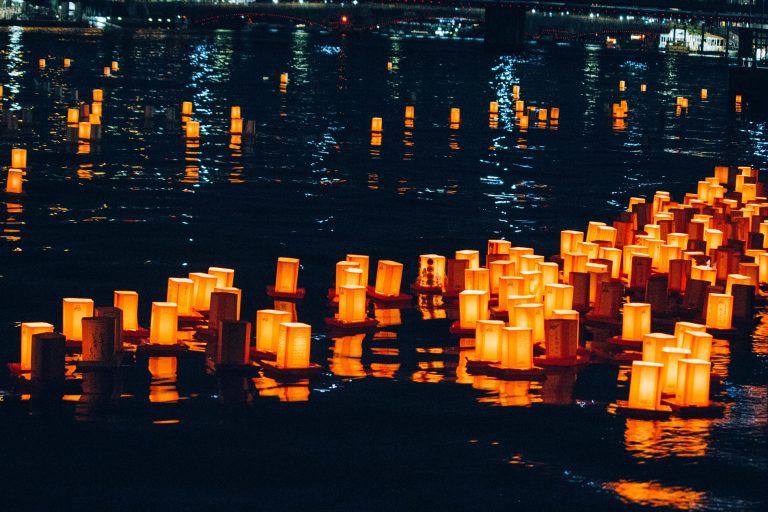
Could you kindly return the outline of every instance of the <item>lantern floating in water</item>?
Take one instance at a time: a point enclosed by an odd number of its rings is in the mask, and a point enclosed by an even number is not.
[[[311,344],[311,326],[303,323],[289,322],[280,323],[280,331],[276,362],[277,368],[284,369],[304,369],[310,367],[309,359]]]
[[[83,340],[82,341],[82,361],[92,363],[100,363],[106,365],[110,365],[114,364],[114,357],[116,352],[122,351],[122,347],[116,347],[116,329],[115,318],[105,317],[89,317],[82,319]]]
[[[103,90],[101,89],[93,89],[92,92],[92,101],[95,102],[103,102]]]
[[[342,285],[339,291],[339,306],[338,321],[344,324],[358,324],[367,321],[366,296],[366,289],[364,286],[348,285]]]
[[[189,316],[193,314],[194,298],[194,287],[195,283],[192,279],[184,278],[169,278],[168,281],[166,301],[176,303],[178,307],[178,315],[183,316]]]
[[[434,254],[425,254],[419,256],[419,273],[415,283],[412,287],[413,291],[428,292],[432,291],[437,292],[442,290],[445,282],[446,268],[446,257]]]
[[[243,133],[243,120],[239,118],[233,118],[230,122],[230,133],[234,135],[239,135]]]
[[[106,66],[103,69],[103,74],[105,77],[109,77],[111,73],[111,68]]]
[[[69,58],[64,58],[63,61],[63,67],[65,68],[69,68],[71,65],[71,59]]]
[[[371,123],[371,131],[375,133],[379,133],[383,131],[382,126],[382,118],[380,117],[373,117]]]
[[[193,106],[192,102],[188,101],[186,101],[182,103],[182,115],[187,116],[192,116]]]
[[[241,119],[241,110],[240,106],[231,106],[230,111],[230,118],[233,119]]]
[[[115,308],[119,308],[122,312],[122,317],[123,329],[127,331],[135,331],[139,329],[138,318],[138,303],[139,297],[137,291],[114,291],[114,295],[113,304]]]
[[[118,61],[112,61],[111,64],[111,70],[116,72],[117,71],[119,70],[119,66]]]
[[[653,411],[658,409],[660,404],[661,388],[661,373],[663,369],[663,364],[641,361],[633,361],[632,366],[632,371],[630,379],[630,388],[627,406],[632,409],[650,410]]]
[[[528,116],[520,116],[519,119],[519,124],[520,128],[524,130],[528,129],[529,125],[529,120]]]
[[[298,277],[300,262],[299,258],[279,257],[277,261],[275,283],[274,287],[267,287],[267,295],[291,298],[303,298],[306,290],[297,288]]]
[[[411,298],[409,296],[400,293],[403,270],[403,264],[401,263],[389,260],[380,260],[377,265],[377,270],[374,289],[372,295],[376,299],[394,299],[398,300]]]
[[[494,114],[498,114],[498,102],[494,101],[493,101],[489,103],[489,113]]]
[[[200,126],[198,121],[187,121],[186,126],[185,135],[187,139],[199,139],[200,135]]]
[[[702,100],[706,100],[708,96],[708,91],[706,88],[702,88],[701,91],[701,98]]]
[[[412,120],[416,117],[415,116],[414,106],[409,105],[405,107],[405,119],[408,120]]]
[[[465,272],[465,281],[464,290],[478,290],[490,292],[490,271],[486,268],[477,268],[473,269],[467,269]]]
[[[23,322],[21,325],[21,350],[20,367],[22,371],[30,370],[32,367],[32,337],[36,334],[53,332],[54,328],[52,324],[41,322]]]
[[[177,343],[178,318],[178,308],[176,303],[168,302],[152,302],[151,313],[149,342],[154,344],[169,345],[173,345]]]
[[[53,383],[60,385],[64,383],[65,377],[65,367],[66,339],[63,335],[51,332],[45,332],[32,335],[31,350],[31,381]]]
[[[23,171],[19,169],[9,169],[8,171],[6,187],[4,192],[11,194],[23,194]]]
[[[678,363],[681,359],[690,358],[691,351],[683,348],[671,347],[664,347],[661,352],[661,362],[664,366],[662,373],[662,393],[672,395],[676,393],[678,381]]]
[[[510,326],[523,327],[529,327],[533,329],[533,341],[536,343],[545,342],[546,338],[544,314],[544,308],[543,304],[535,303],[523,303],[525,304],[509,305],[510,313]]]
[[[693,332],[706,332],[706,326],[702,324],[681,321],[675,323],[674,335],[677,340],[677,347],[690,349],[691,345],[690,342],[686,343],[686,333]]]
[[[359,268],[362,272],[362,275],[360,284],[364,286],[368,286],[369,276],[369,263],[370,259],[368,255],[352,254],[347,254],[345,259],[349,262],[357,263]]]
[[[235,365],[240,366],[248,364],[250,359],[249,349],[251,329],[251,322],[232,320],[226,320],[221,322],[218,332],[216,363],[222,365]]]
[[[209,309],[210,305],[210,297],[218,282],[218,278],[213,275],[205,273],[191,273],[187,276],[194,282],[193,295],[193,308],[199,311],[204,311]]]
[[[641,84],[640,87],[640,91],[642,92],[646,92],[647,90],[647,85],[645,84]]]
[[[41,70],[46,68],[46,61],[44,58],[40,58],[38,62],[39,67]]]
[[[475,361],[482,363],[497,363],[501,361],[502,349],[502,331],[505,325],[503,321],[489,320],[479,320],[476,322],[475,339]]]
[[[467,260],[469,263],[467,268],[479,268],[480,264],[480,256],[479,251],[475,250],[459,250],[455,252],[455,258],[458,260]]]
[[[533,368],[533,341],[532,336],[533,330],[528,327],[506,327],[502,329],[502,338],[501,361],[498,368],[513,370],[525,370]]]
[[[710,293],[708,296],[706,312],[706,327],[721,330],[728,330],[732,328],[733,300],[733,295]]]
[[[488,307],[489,293],[485,291],[475,290],[466,290],[459,293],[459,320],[451,326],[452,332],[461,332],[474,333],[477,320],[487,320],[489,314]]]
[[[682,407],[705,407],[710,405],[709,395],[711,362],[695,359],[680,359],[678,363],[677,376],[678,380],[676,388],[676,393],[675,404]]]
[[[11,167],[14,168],[24,170],[27,166],[27,150],[20,148],[13,148],[12,150]]]
[[[82,318],[88,317],[92,317],[94,312],[94,300],[85,298],[63,298],[63,311],[62,334],[69,340],[82,341]]]
[[[677,346],[677,338],[673,335],[661,333],[648,333],[643,335],[642,340],[642,360],[647,362],[662,363],[662,349],[668,347],[672,348]]]
[[[256,314],[256,352],[262,354],[275,354],[278,348],[280,333],[280,327],[281,323],[292,321],[292,316],[289,312],[278,310],[264,309],[266,310],[258,310]]]
[[[83,140],[89,141],[91,138],[91,126],[90,122],[79,122],[78,127],[78,139]]]
[[[70,108],[68,109],[67,118],[67,123],[71,125],[73,124],[77,124],[79,121],[79,115],[80,113],[78,108]]]
[[[387,69],[388,71],[392,71],[393,67],[393,63],[391,62],[387,62]]]
[[[623,308],[622,329],[621,340],[640,343],[645,335],[650,333],[651,329],[651,305],[646,303],[626,303]]]
[[[280,85],[282,86],[286,86],[288,83],[288,73],[281,73],[280,78]]]
[[[234,269],[225,268],[217,267],[209,267],[207,273],[216,277],[217,280],[216,285],[218,287],[232,287],[234,283]]]
[[[455,107],[450,109],[450,124],[453,125],[458,125],[460,122],[461,117],[460,113],[460,109]]]

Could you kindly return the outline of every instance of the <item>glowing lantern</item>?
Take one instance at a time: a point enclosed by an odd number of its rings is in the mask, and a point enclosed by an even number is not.
[[[547,120],[547,116],[548,112],[547,109],[539,109],[537,113],[538,119],[540,122],[544,122]]]
[[[466,270],[465,271],[465,290],[478,290],[490,292],[490,273],[488,268],[471,268]]]
[[[182,278],[169,278],[168,281],[166,301],[176,303],[178,307],[177,311],[178,315],[187,316],[193,314],[194,298],[194,289],[195,283],[192,279]]]
[[[509,255],[511,247],[511,242],[506,240],[501,239],[499,240],[488,240],[488,247],[487,254],[492,255]]]
[[[362,271],[361,285],[366,286],[368,285],[369,265],[369,256],[365,255],[351,254],[346,254],[346,261],[357,263]]]
[[[111,68],[106,66],[103,69],[103,75],[106,77],[110,76],[111,72]]]
[[[401,263],[389,260],[380,260],[377,265],[377,271],[375,285],[375,294],[391,297],[395,297],[400,295],[401,284],[403,269],[403,264]]]
[[[150,335],[149,339],[150,343],[168,345],[176,344],[177,340],[178,318],[178,309],[176,303],[168,302],[152,302],[150,326]]]
[[[243,120],[239,118],[233,118],[230,122],[230,133],[234,135],[239,135],[243,133]]]
[[[123,330],[133,331],[138,330],[138,293],[134,291],[114,291],[114,299],[113,303],[115,308],[119,308],[122,312]]]
[[[552,107],[550,110],[550,117],[553,122],[559,121],[559,117],[560,111],[558,107]]]
[[[585,272],[588,259],[587,254],[581,253],[566,253],[564,259],[564,264],[563,277],[565,281],[569,281],[571,273],[576,272]]]
[[[702,88],[701,91],[701,98],[702,100],[706,100],[708,96],[708,91],[706,88]]]
[[[610,247],[600,247],[598,254],[599,258],[610,261],[611,275],[611,279],[619,279],[621,274],[621,270],[622,250]]]
[[[297,292],[297,285],[300,259],[296,258],[279,257],[277,261],[277,265],[275,283],[275,292],[280,293],[286,293],[293,294]]]
[[[465,260],[469,261],[469,269],[480,268],[480,256],[479,251],[475,250],[460,250],[455,252],[455,258],[458,260]]]
[[[519,118],[519,122],[520,128],[524,130],[529,128],[529,117],[527,116],[520,116]]]
[[[505,260],[499,260],[491,262],[488,266],[490,285],[490,290],[494,293],[498,293],[499,285],[499,280],[501,277],[512,276],[514,272],[514,265],[511,261]],[[465,286],[466,289],[475,289],[470,287]],[[476,271],[481,269],[472,269]]]
[[[305,368],[309,367],[309,359],[311,344],[311,326],[303,323],[289,322],[280,323],[280,331],[276,363],[278,368],[290,369],[291,368]]]
[[[721,329],[730,329],[732,326],[733,300],[733,295],[710,293],[708,297],[706,312],[706,326],[710,328]]]
[[[707,252],[709,253],[720,247],[723,241],[723,233],[721,230],[713,229],[704,229],[704,241],[706,242]]]
[[[409,105],[405,107],[405,119],[409,120],[413,120],[415,117],[415,111],[414,106]]]
[[[27,165],[27,150],[19,148],[13,148],[12,150],[11,167],[17,169],[26,169]]]
[[[191,116],[193,110],[193,106],[191,101],[186,101],[182,103],[182,115],[189,116]]]
[[[119,65],[117,61],[112,61],[111,64],[111,70],[116,72],[117,71],[119,70]]]
[[[576,252],[578,244],[584,240],[584,233],[580,231],[566,230],[562,230],[560,237],[560,254],[561,258],[564,258],[566,253],[572,252]]]
[[[351,269],[359,269],[360,265],[358,262],[344,260],[337,263],[335,268],[336,270],[335,277],[335,295],[339,295],[339,290],[342,285],[349,284],[359,285],[363,283],[356,282],[359,276],[355,276],[355,281],[353,282],[349,281],[353,274],[348,274],[344,271]]]
[[[241,119],[241,108],[238,106],[231,106],[230,111],[230,119]]]
[[[630,341],[642,341],[644,335],[650,333],[651,329],[651,308],[650,304],[642,303],[626,303],[623,308],[622,331],[621,338]]]
[[[498,311],[508,311],[508,298],[511,296],[517,296],[524,295],[524,278],[517,276],[503,276],[499,278],[498,305]]]
[[[710,374],[711,362],[694,359],[680,359],[678,362],[678,382],[676,388],[676,401],[677,405],[685,407],[690,406],[709,406],[709,400]]]
[[[99,129],[99,127],[95,125],[100,125],[101,123],[99,114],[91,113],[88,117],[89,122],[92,126],[92,133],[94,130],[94,126]],[[100,138],[99,135],[95,134],[94,138]]]
[[[69,58],[64,58],[63,61],[63,67],[65,68],[69,68],[71,65],[71,59]]]
[[[553,318],[554,310],[559,310],[563,309],[568,310],[572,309],[573,300],[573,286],[562,284],[546,284],[544,287],[544,315],[545,319]]]
[[[706,332],[706,326],[702,324],[687,322],[675,322],[674,336],[677,338],[677,347],[691,349],[691,344],[684,341],[688,337],[684,336],[689,332]]]
[[[23,171],[19,169],[9,169],[8,171],[6,188],[5,189],[6,193],[21,194],[23,190]]]
[[[93,89],[92,92],[92,101],[95,102],[99,103],[103,102],[103,90],[99,89]]]
[[[224,292],[218,292],[214,291],[211,295],[210,305],[208,319],[208,326],[209,330],[219,331],[221,322],[226,321],[234,321],[239,320],[237,307],[238,299],[238,295],[234,293]]]
[[[674,245],[678,247],[683,251],[687,249],[687,245],[689,237],[688,233],[669,233],[667,236],[667,244]]]
[[[69,340],[73,340],[78,341],[82,340],[82,318],[88,317],[92,317],[94,312],[94,303],[92,299],[78,298],[63,298],[63,323],[62,334]]]
[[[519,370],[529,369],[533,367],[533,329],[526,327],[506,327],[502,329],[502,343],[500,368],[515,369]]]
[[[235,295],[236,299],[236,315],[235,317],[238,321],[240,318],[241,304],[242,290],[238,288],[234,287],[217,287],[213,289],[213,293],[227,293]]]
[[[605,241],[609,242],[611,247],[614,247],[616,243],[616,239],[618,230],[611,226],[598,226],[595,240]]]
[[[519,276],[523,278],[523,289],[524,293],[534,295],[535,301],[539,302],[543,293],[541,277],[541,271],[521,271]]]
[[[209,267],[207,273],[207,274],[215,276],[217,278],[216,287],[232,287],[234,279],[234,270],[232,269],[217,267]]]
[[[281,323],[292,321],[292,315],[285,311],[264,309],[266,310],[258,310],[256,316],[256,351],[264,353],[276,353],[278,348],[280,333],[280,327]]]
[[[642,361],[633,361],[631,374],[628,407],[635,409],[656,410],[659,404],[661,392],[660,378],[663,365],[659,363],[655,363]]]
[[[714,285],[716,281],[716,269],[706,266],[692,265],[691,270],[691,278],[709,282],[710,284]]]
[[[113,360],[116,351],[116,326],[115,319],[110,317],[90,317],[82,319],[83,338],[82,343],[82,361],[101,362],[108,362]]]
[[[193,307],[198,310],[208,310],[210,306],[210,296],[218,282],[218,278],[213,275],[205,273],[191,273],[187,276],[194,282],[193,295]]]
[[[768,252],[763,252],[758,255],[757,261],[758,259],[759,271],[759,279],[760,283],[768,283]]]
[[[518,327],[528,327],[533,329],[533,342],[545,342],[545,337],[544,304],[532,303],[526,304],[520,304],[513,306],[510,305],[510,325]]]
[[[458,108],[451,108],[450,111],[450,123],[453,124],[459,124],[460,122],[460,109]]]
[[[515,103],[515,112],[523,112],[525,109],[525,105],[524,101],[520,100],[516,100]]]
[[[537,267],[538,271],[541,272],[541,280],[542,286],[549,284],[553,284],[558,283],[559,279],[559,268],[557,263],[551,262],[538,262]]]
[[[46,62],[44,58],[40,58],[38,62],[40,70],[45,69],[46,65]]]
[[[501,360],[502,352],[502,331],[505,322],[492,320],[479,320],[476,322],[475,353],[475,359],[478,361],[497,363]]]
[[[750,285],[754,284],[749,276],[738,274],[728,274],[726,284],[725,294],[732,295],[732,288],[734,284]]]
[[[620,91],[624,91],[626,87],[625,86],[625,82],[626,81],[622,80],[620,81],[619,82],[619,89]]]
[[[487,291],[473,290],[466,290],[459,293],[459,327],[462,329],[475,329],[477,320],[484,320],[488,319],[488,306],[489,294]]]
[[[68,109],[67,118],[67,123],[70,124],[77,124],[79,121],[79,113],[80,113],[78,108],[70,108]]]
[[[489,105],[489,113],[493,114],[497,114],[498,112],[498,102],[492,101]]]
[[[642,341],[642,360],[648,362],[662,363],[662,349],[668,347],[672,347],[676,348],[677,342],[677,338],[673,335],[658,333],[648,333],[643,336]]]
[[[538,270],[538,264],[544,262],[544,256],[531,254],[524,254],[519,256],[519,264],[517,268],[520,272],[525,271],[533,271]]]
[[[41,322],[23,322],[21,325],[21,357],[20,361],[22,370],[31,370],[32,352],[32,336],[39,333],[44,333],[53,332],[54,328],[52,324]]]
[[[668,273],[671,260],[679,259],[681,255],[681,249],[677,246],[664,244],[660,246],[657,270],[661,273]]]
[[[339,309],[338,318],[341,322],[350,323],[364,322],[367,318],[366,301],[366,286],[358,286],[342,285],[339,290]]]
[[[373,117],[371,123],[371,131],[374,132],[382,132],[382,118],[380,117]]]
[[[666,347],[662,349],[661,362],[664,366],[662,373],[662,393],[673,395],[676,393],[678,382],[678,364],[681,359],[690,358],[690,350],[681,348],[671,347]]]
[[[586,242],[592,242],[597,239],[598,229],[602,226],[606,226],[605,222],[591,221],[588,223],[588,227],[586,237]]]
[[[434,288],[438,289],[442,288],[445,281],[446,265],[446,257],[434,254],[419,255],[419,274],[416,283],[417,286],[425,288]]]
[[[520,85],[515,84],[512,88],[512,95],[516,97],[520,95]]]
[[[280,84],[284,86],[288,84],[288,73],[281,73],[280,78]]]
[[[188,121],[186,124],[186,129],[185,134],[187,139],[199,139],[200,135],[200,126],[198,121]]]
[[[78,127],[78,138],[81,140],[91,140],[91,126],[90,122],[79,122]]]

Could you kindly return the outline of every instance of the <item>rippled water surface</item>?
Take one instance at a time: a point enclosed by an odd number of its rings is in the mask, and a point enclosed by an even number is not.
[[[29,149],[24,197],[2,199],[0,254],[0,362],[17,361],[20,321],[60,322],[61,297],[92,297],[98,306],[111,304],[114,289],[136,289],[141,297],[140,323],[149,325],[149,301],[164,299],[167,278],[218,266],[236,268],[235,285],[243,289],[243,317],[253,319],[256,309],[276,306],[263,295],[278,256],[301,257],[300,285],[307,288],[307,299],[296,307],[299,319],[314,325],[312,359],[327,368],[321,379],[284,385],[265,377],[206,375],[201,351],[182,359],[150,358],[117,375],[89,373],[57,404],[31,402],[6,379],[0,380],[0,432],[8,456],[0,482],[32,509],[54,502],[69,510],[93,504],[113,509],[244,507],[347,509],[620,509],[649,506],[677,510],[757,510],[765,507],[768,332],[762,314],[753,337],[715,343],[712,366],[724,383],[712,391],[727,406],[724,418],[654,421],[617,418],[610,404],[627,395],[627,367],[598,366],[548,372],[545,382],[507,382],[468,374],[463,362],[472,349],[447,335],[452,309],[423,297],[413,309],[376,309],[382,328],[374,335],[331,339],[324,335],[325,291],[333,282],[334,264],[348,252],[405,262],[405,282],[413,278],[419,253],[451,254],[455,249],[484,249],[487,239],[503,237],[547,255],[556,251],[560,229],[581,229],[589,219],[609,221],[632,197],[666,189],[679,199],[718,164],[767,166],[766,122],[727,105],[727,65],[719,59],[570,47],[536,47],[516,56],[489,56],[478,42],[352,37],[287,30],[190,34],[10,29],[0,31],[0,71],[4,111],[33,110],[17,131],[0,128],[1,163],[9,164],[11,146]],[[66,111],[96,87],[104,89],[104,139],[87,147],[66,142]],[[510,90],[519,83],[526,104],[560,108],[560,122],[517,128]],[[184,143],[179,120],[167,121],[166,109],[180,110],[181,101],[192,101],[202,131],[199,145]],[[253,140],[229,136],[229,108],[235,104],[257,127]],[[626,98],[631,112],[625,124],[616,126],[609,117],[610,104]],[[678,117],[673,106],[678,95],[690,98],[689,114]],[[384,118],[380,142],[368,130],[373,116]],[[98,480],[83,497],[70,491],[90,478]],[[461,107],[461,125],[449,127],[449,108]],[[405,105],[413,105],[417,116],[410,127],[402,120]],[[499,102],[499,120],[489,121],[489,101]],[[121,69],[106,79],[101,72],[114,59]],[[155,106],[155,119],[144,120],[144,105]],[[287,88],[279,88],[279,74],[289,73]],[[62,69],[62,58],[72,58],[71,69]]]

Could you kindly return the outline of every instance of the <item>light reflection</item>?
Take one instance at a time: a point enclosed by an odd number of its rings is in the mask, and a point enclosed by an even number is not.
[[[176,357],[150,357],[148,360],[148,368],[152,376],[152,380],[149,390],[149,401],[155,403],[174,403],[179,401],[179,394],[176,385],[177,361]]]
[[[626,418],[625,449],[636,458],[641,460],[658,459],[674,456],[679,457],[703,457],[707,453],[713,419],[685,419],[674,417],[667,421],[654,421]]]
[[[645,506],[662,507],[668,507],[680,510],[686,510],[699,509],[705,497],[705,493],[678,486],[665,486],[657,482],[640,482],[625,480],[607,483],[603,486],[614,492],[627,502]]]
[[[282,383],[268,377],[260,376],[252,378],[253,385],[258,392],[259,396],[266,397],[275,397],[282,402],[293,402],[308,401],[310,396],[309,379],[302,379],[288,383]]]

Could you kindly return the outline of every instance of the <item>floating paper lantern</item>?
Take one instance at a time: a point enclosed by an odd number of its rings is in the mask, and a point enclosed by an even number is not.
[[[677,347],[690,349],[692,345],[688,342],[685,342],[686,336],[684,335],[688,332],[706,332],[706,326],[702,324],[681,321],[675,323],[674,335],[677,340]]]
[[[704,240],[706,244],[708,254],[722,245],[723,239],[723,231],[716,229],[704,229]]]
[[[81,140],[85,140],[87,141],[91,139],[91,126],[90,122],[78,122],[78,138]]]
[[[575,252],[578,244],[584,240],[584,233],[580,231],[566,230],[562,230],[560,236],[560,254],[561,258],[564,258],[566,253]]]
[[[459,250],[455,252],[455,259],[460,260],[468,260],[468,268],[480,268],[480,255],[479,251],[475,250]]]
[[[281,73],[280,78],[280,83],[283,87],[284,86],[288,84],[288,73]]]
[[[21,325],[21,356],[20,361],[22,370],[30,370],[32,366],[32,338],[35,334],[44,333],[52,333],[54,328],[52,324],[41,322],[23,322]]]
[[[707,332],[687,331],[684,336],[684,343],[686,346],[682,347],[690,350],[691,357],[689,358],[710,361],[713,341],[713,336]]]
[[[730,329],[732,326],[733,300],[733,295],[710,293],[708,296],[706,312],[706,326],[710,328],[721,329]]]
[[[375,294],[391,297],[395,297],[400,295],[401,284],[403,269],[403,264],[401,263],[389,260],[380,260],[377,265],[377,271],[375,285]]]
[[[280,336],[280,327],[281,323],[292,322],[292,316],[289,312],[278,310],[264,309],[266,310],[258,310],[256,316],[256,351],[264,353],[277,353]]]
[[[490,273],[488,268],[471,268],[466,270],[465,271],[465,284],[464,286],[465,290],[478,290],[490,292]]]
[[[40,58],[38,62],[39,67],[41,70],[46,68],[46,61],[44,58]]]
[[[31,377],[32,381],[40,381],[61,384],[65,381],[65,367],[66,339],[63,335],[51,332],[44,332],[32,335],[31,348]]]
[[[505,260],[496,260],[489,263],[488,268],[489,274],[490,290],[493,293],[498,293],[499,285],[499,281],[501,277],[513,276],[514,272],[514,265],[511,261]],[[472,288],[465,285],[465,289],[482,289],[480,288]],[[472,272],[483,269],[471,269]]]
[[[768,252],[763,252],[759,254],[757,259],[759,267],[759,279],[760,283],[768,283]]]
[[[598,238],[599,228],[607,225],[603,222],[595,221],[589,221],[588,226],[585,242],[592,242]]]
[[[166,345],[172,345],[177,343],[178,317],[178,309],[176,303],[168,302],[152,302],[150,326],[150,335],[149,339],[150,343]]]
[[[625,85],[625,81],[624,80],[620,80],[622,81],[619,81],[619,89],[620,91],[624,91],[626,87]]]
[[[122,312],[122,322],[124,330],[133,331],[138,330],[138,293],[134,291],[114,291],[114,299],[113,304],[115,308],[119,308]]]
[[[109,363],[114,359],[115,353],[122,350],[122,346],[118,349],[116,346],[116,325],[114,317],[89,317],[82,319],[83,340],[82,341],[82,361]]]
[[[535,299],[534,300],[538,302],[541,301],[543,291],[540,271],[521,271],[519,276],[523,278],[523,289],[524,293],[534,295]]]
[[[544,122],[547,120],[547,116],[548,112],[547,109],[539,109],[537,113],[537,117],[540,122]]]
[[[63,325],[62,332],[68,340],[82,341],[82,318],[88,317],[92,317],[94,312],[94,303],[92,299],[82,298],[63,298]]]
[[[647,90],[647,85],[645,84],[641,84],[640,87],[640,91],[642,92],[646,92]]]
[[[6,188],[5,189],[6,193],[15,194],[21,194],[23,191],[23,171],[19,169],[8,169]]]
[[[233,118],[230,122],[230,133],[234,135],[239,135],[243,133],[243,120],[239,118]]]
[[[186,116],[190,116],[192,115],[193,107],[192,102],[188,101],[186,101],[182,103],[182,115]]]
[[[520,85],[515,84],[515,85],[512,86],[512,95],[515,96],[519,96],[520,94]]]
[[[176,303],[178,307],[178,315],[187,316],[193,314],[194,298],[194,289],[195,283],[192,279],[184,278],[169,278],[168,281],[166,301]]]
[[[650,333],[651,329],[651,308],[650,304],[644,303],[626,303],[623,308],[622,331],[621,338],[630,341],[642,341],[644,335]]]
[[[117,71],[119,70],[119,65],[117,61],[112,61],[111,64],[111,70],[116,72]]]
[[[546,342],[545,349],[547,359],[572,359],[576,358],[578,345],[579,333],[579,323],[578,319],[568,319],[558,318],[545,321],[545,332]]]
[[[507,255],[510,253],[511,245],[511,241],[500,239],[495,240],[488,240],[488,246],[487,255]]]
[[[503,276],[499,278],[498,305],[498,311],[508,311],[508,298],[511,296],[519,296],[524,295],[524,279],[519,276]],[[534,300],[532,296],[530,300]]]
[[[529,117],[527,116],[520,116],[519,119],[519,125],[522,131],[523,130],[527,130],[529,126]]]
[[[572,272],[585,272],[588,259],[587,254],[575,252],[565,253],[564,262],[563,279],[568,282]]]
[[[485,362],[500,362],[502,354],[502,330],[505,324],[501,321],[491,320],[479,320],[476,322],[475,345],[475,360]]]
[[[573,286],[569,285],[554,283],[556,284],[548,284],[544,286],[544,315],[546,319],[552,318],[554,310],[571,310],[573,302]]]
[[[238,320],[240,319],[241,305],[242,290],[240,288],[232,287],[218,287],[218,286],[214,288],[213,293],[227,293],[235,295],[236,299],[236,314],[235,318]]]
[[[309,367],[309,359],[311,343],[311,326],[303,323],[289,322],[280,323],[280,331],[276,363],[277,367],[285,369],[298,368],[305,368]]]
[[[405,119],[408,120],[413,120],[415,117],[415,111],[414,106],[409,105],[405,107]]]
[[[218,278],[213,275],[205,273],[191,273],[187,276],[194,282],[193,295],[193,307],[198,310],[208,310],[210,306],[210,297],[218,282]]]
[[[677,348],[677,338],[673,335],[661,333],[648,333],[642,336],[642,360],[647,362],[662,363],[662,349],[666,347],[672,347]]]
[[[360,265],[359,262],[345,260],[337,262],[335,269],[335,289],[334,293],[338,296],[341,285],[352,284],[358,285],[363,283],[353,282],[350,281],[351,274],[346,274],[345,271],[349,269],[359,269]],[[355,276],[355,281],[358,279]]]
[[[674,347],[664,347],[661,352],[661,362],[664,366],[662,373],[662,393],[673,395],[676,393],[678,381],[678,363],[681,359],[690,358],[691,350]]]
[[[111,73],[111,68],[107,66],[106,65],[103,69],[103,74],[105,77],[109,77]]]
[[[520,304],[513,306],[510,305],[510,325],[518,327],[528,327],[533,329],[533,342],[545,342],[545,337],[544,304],[532,303],[526,304]]]
[[[489,105],[489,113],[494,114],[498,114],[498,102],[492,101]]]
[[[13,148],[12,150],[11,167],[17,169],[23,170],[27,168],[27,150],[20,148]]]
[[[367,319],[366,300],[366,286],[358,286],[342,285],[339,290],[339,307],[338,320],[345,323],[354,323],[363,322]]]
[[[696,406],[709,406],[710,369],[711,367],[711,362],[694,359],[680,359],[678,362],[678,382],[676,388],[676,404],[683,407]]]
[[[241,119],[241,110],[240,106],[231,106],[230,111],[230,119]]]
[[[382,118],[380,117],[373,117],[371,123],[371,131],[374,132],[382,132]]]
[[[69,68],[71,65],[71,59],[69,58],[64,58],[63,61],[63,67],[65,68]]]
[[[216,361],[219,364],[225,364],[244,365],[249,363],[249,350],[251,326],[250,322],[231,320],[221,321],[218,333]]]
[[[473,290],[466,290],[459,293],[459,327],[462,329],[475,329],[477,320],[484,320],[488,319],[488,306],[489,294],[487,291]]]
[[[459,124],[460,122],[460,109],[458,108],[451,108],[450,111],[450,123],[453,124]]]
[[[725,294],[729,295],[733,295],[732,291],[733,285],[737,284],[746,285],[753,285],[751,278],[748,276],[740,274],[728,274],[726,282]]]
[[[439,289],[443,287],[445,281],[446,267],[446,257],[434,254],[419,255],[419,274],[416,281],[417,286],[425,288],[434,288]]]
[[[500,367],[506,369],[523,370],[533,368],[533,330],[528,327],[506,327],[502,329],[502,346]]]
[[[688,233],[669,233],[667,236],[667,244],[674,245],[678,247],[683,251],[687,249],[687,245],[689,237]]]
[[[300,260],[297,258],[279,257],[277,261],[275,284],[275,292],[293,294],[297,292],[297,285]]]
[[[199,139],[200,135],[200,126],[198,121],[187,121],[186,126],[185,135],[187,139]]]
[[[217,267],[209,267],[207,273],[207,274],[215,276],[217,278],[216,287],[232,287],[234,280],[234,269],[225,268]]]
[[[101,89],[93,89],[92,92],[92,101],[100,103],[103,102],[103,90]]]
[[[519,263],[517,267],[516,267],[519,272],[526,271],[534,271],[538,270],[538,264],[544,262],[544,256],[531,254],[524,254],[519,256]]]
[[[701,98],[702,100],[706,100],[708,96],[708,91],[706,88],[702,88],[701,91]]]
[[[515,103],[515,112],[523,112],[525,109],[525,105],[524,101],[520,100],[516,100]]]
[[[362,271],[362,276],[361,283],[364,287],[368,285],[369,275],[369,255],[350,254],[346,254],[346,261],[357,263],[359,267]]]
[[[630,387],[628,403],[628,407],[633,409],[656,410],[659,405],[661,393],[661,372],[663,368],[663,364],[641,361],[633,361],[632,366],[632,371],[630,379]]]

